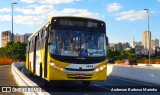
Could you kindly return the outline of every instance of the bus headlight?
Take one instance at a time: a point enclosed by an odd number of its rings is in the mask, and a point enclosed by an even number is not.
[[[51,67],[52,66],[56,65],[54,63],[50,63]]]
[[[102,65],[104,66],[101,66],[95,69],[96,73],[97,72],[104,70],[106,67],[106,65]]]
[[[63,73],[64,70],[65,69],[56,65],[51,61],[49,61],[50,64],[52,68],[56,69],[54,70],[62,71]]]
[[[98,72],[99,72],[99,69],[94,69]]]

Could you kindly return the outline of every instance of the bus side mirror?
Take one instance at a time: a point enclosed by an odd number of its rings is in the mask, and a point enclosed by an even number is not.
[[[108,37],[106,35],[106,46],[110,45],[109,44]]]

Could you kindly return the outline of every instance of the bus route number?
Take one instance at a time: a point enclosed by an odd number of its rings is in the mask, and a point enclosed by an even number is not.
[[[86,68],[93,68],[93,65],[86,65]]]

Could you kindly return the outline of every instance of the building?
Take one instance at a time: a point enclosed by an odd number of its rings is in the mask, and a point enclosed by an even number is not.
[[[142,50],[141,50],[140,54],[143,55],[147,55],[148,57],[149,53],[148,49],[144,49]],[[151,49],[150,51],[150,55],[153,56],[155,55],[155,50]]]
[[[127,42],[122,44],[123,50],[127,50],[126,49],[130,48],[130,44]]]
[[[143,54],[141,52],[144,48],[142,44],[142,42],[135,42],[135,54],[140,55],[138,54]]]
[[[132,44],[132,48],[135,48],[135,41],[133,41]]]
[[[114,47],[115,50],[122,51],[123,49],[122,43],[117,43],[119,44],[115,44]]]
[[[143,45],[145,49],[149,49],[149,42],[151,42],[150,38],[151,40],[150,36],[151,38],[151,32],[149,31],[145,31],[144,33],[143,31],[142,38],[142,45]],[[151,45],[150,44],[150,46],[151,46]]]
[[[24,35],[22,35],[16,34],[15,37],[15,42],[24,42]]]
[[[31,33],[25,33],[24,36],[24,42],[28,42],[28,38],[33,34]]]
[[[1,47],[5,47],[7,44],[7,43],[12,41],[12,37],[10,29],[9,31],[3,31],[1,35]],[[23,35],[18,35],[20,34],[13,35],[13,38],[14,42],[28,42],[28,38],[33,34],[31,33],[26,33]]]
[[[152,39],[151,42],[151,48],[159,47],[159,40],[157,39]]]
[[[28,42],[28,38],[33,34],[30,33],[26,33],[23,35],[16,34],[15,37],[15,39],[16,37],[15,42]]]
[[[7,44],[7,43],[11,41],[12,39],[11,31],[10,30],[8,31],[3,31],[1,35],[1,47],[5,47]]]
[[[155,46],[158,47],[159,47],[159,40],[157,39],[155,39]]]

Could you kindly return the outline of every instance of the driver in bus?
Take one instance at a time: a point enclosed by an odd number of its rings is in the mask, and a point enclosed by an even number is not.
[[[94,49],[95,45],[94,46],[94,42],[90,36],[87,41],[88,45],[88,49]]]

